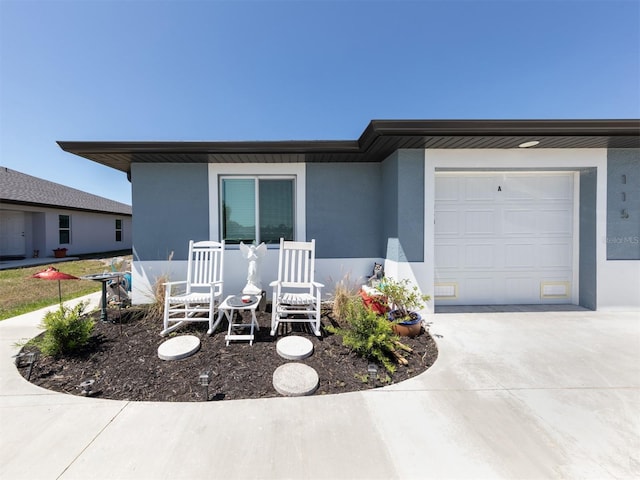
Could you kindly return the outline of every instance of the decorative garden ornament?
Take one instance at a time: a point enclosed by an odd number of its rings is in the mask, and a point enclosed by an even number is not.
[[[244,258],[248,260],[249,263],[248,268],[247,285],[243,288],[242,293],[246,295],[258,295],[262,293],[262,289],[260,271],[260,266],[263,258],[267,251],[267,247],[264,242],[257,246],[253,245],[245,245],[242,241],[240,244],[240,250]]]
[[[36,278],[48,280],[58,280],[59,300],[62,308],[62,297],[61,293],[60,280],[78,280],[79,278],[75,276],[61,272],[57,269],[51,266],[48,268],[33,275],[32,274],[32,278]]]

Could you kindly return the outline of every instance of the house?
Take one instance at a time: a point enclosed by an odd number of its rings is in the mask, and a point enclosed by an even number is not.
[[[54,256],[53,250],[66,248],[69,256],[80,254],[130,249],[132,245],[132,211],[131,206],[18,172],[4,167],[0,167],[0,258],[13,259]]]
[[[316,239],[316,279],[328,285],[327,291],[345,276],[362,283],[371,272],[374,262],[383,262],[388,276],[409,278],[434,299],[429,306],[495,304],[575,304],[591,309],[640,309],[640,120],[372,120],[358,140],[332,141],[164,142],[58,142],[63,150],[125,172],[131,180],[136,216],[133,223],[134,253],[134,301],[144,301],[158,275],[183,276],[189,239],[226,239],[225,293],[239,292],[245,283],[247,266],[238,249],[238,242],[264,242],[270,246],[262,267],[263,287],[276,277],[277,238]]]

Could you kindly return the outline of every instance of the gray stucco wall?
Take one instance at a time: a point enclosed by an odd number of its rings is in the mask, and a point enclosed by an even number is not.
[[[316,238],[316,258],[355,258],[382,257],[384,252],[381,236],[383,222],[381,212],[382,199],[381,168],[379,163],[309,163],[306,172],[306,233],[308,239]]]
[[[607,260],[640,260],[640,149],[608,149],[607,169]]]
[[[400,262],[420,262],[424,260],[424,208],[425,190],[424,151],[420,150],[399,150],[386,159],[382,166],[384,199],[383,211],[384,215],[384,224],[383,233],[386,251],[384,256],[388,259]]]
[[[174,252],[173,260],[183,260],[187,258],[189,240],[209,240],[208,171],[208,164],[155,164],[133,163],[131,167],[133,218],[133,248],[134,260],[152,261],[157,260],[167,260],[171,252]]]
[[[595,310],[597,306],[597,282],[596,275],[597,271],[596,248],[597,244],[596,231],[596,224],[597,176],[597,171],[594,167],[580,171],[580,184],[579,233],[580,238],[579,245],[579,304],[584,307]]]

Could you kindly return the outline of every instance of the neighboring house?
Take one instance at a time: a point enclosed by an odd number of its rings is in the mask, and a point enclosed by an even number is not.
[[[132,211],[131,206],[18,172],[4,167],[0,167],[0,258],[13,258],[52,257],[54,249],[67,248],[67,256],[130,249],[132,245]]]
[[[383,262],[388,276],[409,278],[434,299],[428,309],[438,305],[515,304],[576,304],[591,309],[640,308],[640,120],[452,120],[442,121],[372,121],[358,140],[334,141],[214,142],[58,142],[63,150],[122,171],[130,177],[136,214],[134,222],[134,301],[145,301],[158,275],[169,274],[174,280],[184,275],[188,240],[225,239],[228,245],[225,260],[225,293],[239,292],[246,280],[247,265],[236,244],[240,242],[268,242],[269,250],[262,267],[263,289],[276,277],[278,237],[317,241],[316,279],[327,284],[327,292],[344,277],[363,283],[376,262]]]

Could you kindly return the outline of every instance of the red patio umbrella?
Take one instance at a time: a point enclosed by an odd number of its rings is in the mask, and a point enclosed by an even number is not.
[[[62,272],[51,266],[46,269],[33,275],[32,278],[36,278],[48,280],[58,280],[58,285],[60,305],[62,306],[62,300],[61,293],[60,280],[77,280],[80,278]]]

